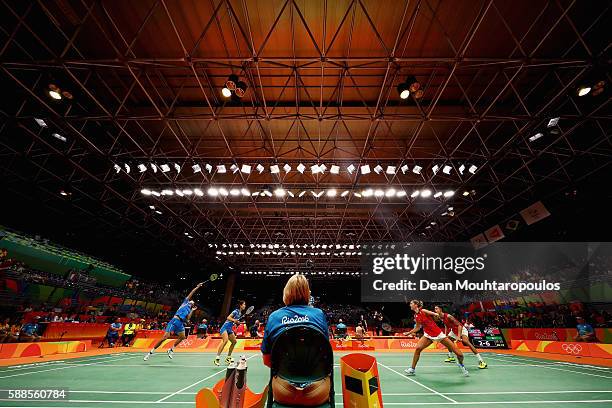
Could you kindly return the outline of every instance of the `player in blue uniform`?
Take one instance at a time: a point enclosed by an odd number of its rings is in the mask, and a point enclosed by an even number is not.
[[[234,324],[243,324],[242,317],[242,313],[246,307],[246,302],[243,300],[239,300],[238,303],[237,308],[230,313],[220,330],[220,334],[222,337],[222,341],[218,349],[217,355],[213,363],[218,366],[220,365],[220,356],[224,348],[228,341],[231,343],[228,351],[228,355],[225,360],[226,364],[230,364],[233,360],[231,356],[236,343],[236,337],[233,331]]]
[[[200,287],[202,287],[203,283],[199,283],[187,296],[172,318],[168,323],[163,336],[154,347],[154,348],[145,355],[144,360],[146,361],[151,357],[154,352],[164,341],[170,337],[172,333],[175,333],[178,337],[173,346],[167,351],[168,357],[172,359],[173,357],[174,348],[178,346],[185,338],[185,331],[184,324],[190,319],[191,315],[197,308],[194,304],[192,297]]]

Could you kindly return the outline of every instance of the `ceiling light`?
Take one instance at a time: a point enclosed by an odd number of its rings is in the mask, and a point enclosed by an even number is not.
[[[256,197],[260,195],[260,192],[256,191],[252,193],[251,194],[252,197]]]
[[[421,174],[422,167],[417,165],[415,165],[412,171],[413,171],[413,173],[417,174]]]
[[[248,88],[246,83],[243,81],[239,81],[236,86],[235,94],[240,98],[241,98],[245,95],[247,88]]]
[[[409,170],[409,166],[407,165],[403,165],[401,168],[402,173],[404,174]]]
[[[129,165],[127,163],[125,164],[124,165],[126,173],[128,173],[129,174],[131,169]]]
[[[230,195],[235,196],[241,195],[240,194],[240,190],[236,188],[234,188],[230,190]]]
[[[188,196],[193,194],[193,191],[190,189],[185,189],[181,192],[183,192],[183,194]]]
[[[220,195],[224,196],[228,196],[229,192],[226,190],[228,189],[226,189],[222,187],[223,188],[219,188],[219,191],[218,189]]]
[[[297,170],[301,173],[303,174],[306,168],[301,162],[297,167]]]
[[[557,125],[560,119],[560,117],[555,117],[557,118],[552,118],[548,121],[547,128],[553,127]]]
[[[366,164],[366,165],[361,166],[360,170],[363,175],[369,174],[371,172],[370,167],[370,166]]]
[[[177,189],[176,188],[175,192],[177,195],[183,197],[184,195],[184,194],[181,190]]]
[[[319,164],[319,170],[322,174],[323,173],[327,170],[327,166],[324,164]]]
[[[114,167],[114,169],[117,174],[121,171],[121,167],[117,164],[114,164],[113,169]]]
[[[353,195],[359,198],[363,197],[362,196],[362,194],[358,192],[354,192],[356,193],[353,193]]]
[[[303,197],[306,193],[306,191],[301,191],[298,195],[299,198]]]
[[[177,172],[180,173],[181,169],[181,166],[179,164],[175,163],[174,162],[174,167]]]
[[[444,192],[444,197],[447,198],[451,197],[456,193],[452,190],[448,190]]]
[[[276,174],[280,173],[280,169],[278,165],[274,165],[270,166],[270,171],[272,174]]]
[[[355,171],[356,167],[352,164],[347,167],[347,171],[350,175],[351,174]]]
[[[463,196],[468,196],[470,194],[469,191],[464,191],[463,194]]]
[[[341,193],[341,197],[345,197],[351,192],[348,190],[346,190]]]
[[[311,191],[311,193],[316,199],[317,197],[317,199],[321,197],[321,196],[324,192],[325,191],[321,191],[318,193],[313,192],[315,191]]]
[[[265,169],[263,165],[259,164],[256,167],[257,170],[260,175]]]
[[[194,192],[196,196],[200,196],[200,197],[204,195],[204,194],[202,190],[198,188],[196,188],[195,187]]]
[[[330,172],[330,173],[335,174],[339,174],[339,168],[340,170],[339,166],[335,165],[331,165]]]
[[[336,189],[328,189],[326,195],[329,197],[335,197],[337,193]]]
[[[157,210],[155,210],[155,213],[160,215],[163,213],[161,211]]]
[[[385,196],[388,197],[392,197],[396,195],[396,190],[392,188],[388,189],[385,193]]]
[[[584,96],[588,94],[591,90],[591,87],[589,86],[580,86],[577,90],[577,95],[580,96]]]
[[[439,191],[434,194],[434,198],[440,198],[438,197],[442,196],[443,193]]]
[[[420,191],[418,190],[416,190],[411,194],[411,198],[415,198],[420,195]]]
[[[262,193],[264,195],[269,196],[267,197],[272,197],[272,193],[268,190],[263,190]]]
[[[63,142],[65,142],[68,140],[65,137],[57,133],[52,133],[52,136],[57,139]]]
[[[397,192],[396,195],[398,197],[402,197],[406,196],[407,193],[403,190],[401,190]]]
[[[285,190],[281,188],[277,188],[274,192],[274,194],[278,197],[284,197],[286,192],[285,191]]]
[[[396,166],[387,166],[387,168],[386,173],[390,175],[395,175],[396,173]]]
[[[439,172],[439,165],[434,165],[432,168],[432,170],[434,174],[434,175],[437,174],[438,170]]]
[[[251,166],[246,164],[243,164],[241,167],[241,172],[246,174],[250,174],[251,170]]]
[[[171,196],[174,195],[174,191],[169,189],[164,189],[161,191],[161,195],[167,196]]]
[[[476,170],[477,172],[478,167],[474,165],[473,166],[472,164],[468,170],[471,174],[475,174]]]
[[[378,190],[375,190],[374,194],[376,197],[380,197],[384,196],[384,191],[380,189],[376,189]]]
[[[527,139],[531,142],[533,142],[539,139],[544,136],[543,133],[539,132],[535,134]]]
[[[141,192],[142,194],[147,196],[151,195],[151,191],[148,189],[142,189]]]
[[[212,165],[211,165],[207,163],[205,166],[206,170],[210,173],[211,173],[213,168]]]
[[[228,98],[232,95],[231,90],[230,91],[227,87],[223,87],[221,92],[224,97]]]
[[[459,168],[459,171],[462,176],[463,174],[465,169],[465,165],[462,164]]]
[[[239,167],[235,164],[232,164],[230,167],[230,169],[232,172],[234,174],[239,171]]]
[[[46,122],[43,119],[35,118],[36,123],[41,127],[46,128],[47,126]]]
[[[248,189],[244,188],[243,187],[240,191],[243,196],[250,196],[250,191]]]
[[[450,174],[450,172],[452,168],[451,166],[447,165],[445,165],[442,170],[444,174]]]
[[[217,172],[220,173],[226,173],[227,169],[226,171],[226,166],[224,165],[217,165]]]
[[[218,195],[219,193],[218,189],[213,187],[212,187],[208,189],[207,194],[214,197]]]
[[[295,196],[293,192],[289,190],[287,190],[287,194],[291,197],[294,198]]]
[[[370,196],[374,195],[374,191],[371,189],[367,189],[362,192],[363,197],[372,197]]]
[[[157,197],[159,197],[162,195],[158,192],[153,190],[152,189],[151,194]]]
[[[170,171],[170,167],[166,164],[162,164],[160,167],[160,169],[161,169],[163,173],[169,172]]]
[[[149,205],[149,209],[154,210],[155,210],[155,206],[153,205]]]
[[[400,98],[404,100],[408,98],[410,96],[410,92],[408,84],[404,83],[400,83],[397,87],[398,95],[399,93]]]
[[[290,172],[292,168],[291,167],[289,164],[285,164],[283,167],[283,169],[286,173]]]
[[[374,169],[374,171],[378,174],[383,171],[383,167],[379,165],[377,165]]]
[[[431,196],[432,193],[431,190],[427,189],[423,189],[420,194],[421,194],[422,197],[426,198],[430,196]]]
[[[51,85],[50,84],[50,89],[48,92],[49,96],[54,99],[56,100],[60,100],[62,97],[62,96],[58,88],[53,85]],[[52,88],[51,88],[52,86],[54,87]]]

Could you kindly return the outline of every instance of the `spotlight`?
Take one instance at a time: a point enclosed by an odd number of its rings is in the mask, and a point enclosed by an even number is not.
[[[63,189],[59,191],[60,195],[67,197],[71,195],[72,194],[68,191]]]
[[[138,168],[140,173],[142,173],[146,171],[147,169],[146,165],[145,165],[141,163],[142,164],[138,164]]]
[[[223,96],[227,98],[231,96],[232,91],[235,91],[238,83],[239,79],[237,75],[231,74],[228,78],[226,82],[222,91]]]
[[[281,188],[277,188],[274,192],[274,194],[278,197],[284,197],[286,192],[285,191],[285,190]]]
[[[470,194],[469,191],[464,191],[463,194],[463,196],[468,196]]]
[[[302,191],[298,194],[298,198],[299,198],[303,197],[306,193],[306,191]]]
[[[335,197],[337,193],[336,189],[329,189],[326,194],[329,197]]]
[[[396,173],[396,166],[387,166],[386,173],[390,175],[395,175]]]
[[[397,87],[398,95],[399,93],[400,98],[404,100],[408,98],[410,96],[410,92],[408,84],[404,83],[400,83]]]
[[[208,172],[211,173],[213,168],[212,165],[208,164],[206,164],[205,167]]]
[[[356,169],[354,165],[352,164],[347,167],[347,172],[350,174],[352,174],[355,170]]]
[[[448,190],[444,192],[444,197],[447,198],[452,197],[455,193],[455,192],[451,190]]]
[[[388,197],[392,197],[396,194],[396,190],[392,188],[389,189],[385,192],[385,196]]]
[[[264,166],[263,166],[260,164],[259,163],[256,167],[256,168],[260,175],[265,169]]]
[[[363,197],[369,197],[373,195],[374,195],[374,191],[371,189],[367,189],[362,192]]]
[[[434,198],[440,198],[438,197],[442,196],[443,193],[439,191],[434,194]]]
[[[227,189],[223,188],[219,188],[219,190],[218,190],[220,195],[224,196],[228,196],[229,192],[228,193]]]
[[[402,190],[401,190],[396,193],[396,196],[401,198],[402,197],[406,196],[406,191]]]
[[[475,174],[475,173],[478,168],[477,166],[473,165],[472,164],[468,170],[471,174]]]
[[[297,167],[297,170],[301,173],[303,174],[306,168],[301,162]]]
[[[212,187],[210,188],[209,188],[207,192],[209,196],[215,197],[218,196],[219,192],[217,188]]]
[[[189,189],[185,189],[182,191],[184,195],[188,196],[193,194],[193,191]]]
[[[176,189],[175,192],[178,196],[183,197],[184,195],[183,191],[182,191],[178,189]]]
[[[169,172],[170,171],[170,167],[166,164],[162,164],[160,167],[160,169],[161,169],[163,173]]]
[[[236,85],[235,93],[237,97],[241,98],[245,95],[247,88],[247,86],[245,82],[241,81],[239,81]]]
[[[421,196],[425,198],[430,197],[432,193],[431,190],[427,189],[423,189],[421,192]]]
[[[230,195],[235,196],[241,195],[240,194],[240,190],[236,188],[234,188],[230,190]]]
[[[408,86],[409,91],[412,93],[416,93],[421,87],[421,85],[416,78],[416,77],[411,75],[407,78],[406,83]]]
[[[161,195],[166,196],[170,196],[174,195],[174,191],[169,189],[164,189],[161,191]]]
[[[465,169],[465,165],[462,164],[459,168],[459,171],[462,176],[463,174]]]
[[[560,117],[555,117],[557,118],[552,118],[548,121],[547,128],[551,128],[552,127],[557,126],[558,123],[560,119]]]
[[[374,193],[375,197],[380,197],[384,196],[384,191],[379,189],[376,189]]]
[[[231,91],[226,87],[224,87],[221,92],[224,97],[229,98],[231,95]]]
[[[583,86],[578,87],[577,91],[577,95],[581,97],[586,95],[591,92],[591,87],[586,85],[581,85]]]
[[[606,81],[602,80],[600,81],[599,81],[593,86],[591,95],[594,96],[596,96],[600,94],[604,91],[605,83],[605,82]]]
[[[41,127],[46,128],[47,126],[46,122],[43,119],[35,118],[36,123]]]
[[[65,142],[67,141],[66,137],[63,136],[57,133],[52,133],[52,136],[57,139],[63,142]]]
[[[289,164],[285,164],[283,167],[283,169],[286,173],[290,172],[292,168],[291,167]]]
[[[121,167],[117,164],[113,164],[115,165],[113,166],[115,171],[117,174],[121,171]]]
[[[436,175],[439,170],[439,166],[438,165],[434,165],[432,169],[432,170],[435,176],[435,173]]]
[[[232,164],[230,167],[230,169],[234,175],[236,173],[239,171],[239,167],[235,164]]]
[[[157,197],[160,197],[161,195],[159,192],[155,191],[154,192],[152,189],[151,194]]]
[[[380,174],[381,171],[382,173],[383,167],[379,165],[378,165],[374,168],[374,172],[375,170],[376,174]]]
[[[407,165],[403,165],[401,168],[402,174],[404,174],[409,170],[409,166]]]
[[[278,165],[274,165],[270,166],[270,171],[272,174],[276,174],[280,173],[280,169]]]
[[[349,190],[346,190],[341,193],[341,197],[345,197],[349,194]]]
[[[50,97],[56,100],[58,100],[62,99],[62,97],[60,89],[54,84],[49,84],[48,89],[49,87],[48,93]]]
[[[531,142],[533,142],[539,139],[544,136],[543,133],[539,132],[531,136],[530,136],[528,140]]]
[[[335,174],[339,174],[339,166],[335,165],[331,165],[330,172],[330,173]]]
[[[370,166],[366,164],[366,165],[361,166],[360,170],[363,175],[369,174],[371,172],[370,167]]]
[[[226,167],[225,165],[217,165],[217,172],[220,173],[225,173],[227,172]]]
[[[452,168],[451,166],[447,165],[446,164],[443,168],[443,173],[449,175]]]
[[[197,188],[195,188],[194,191],[195,195],[200,197],[204,195],[203,191],[201,189]]]
[[[413,171],[413,173],[417,174],[421,174],[422,167],[417,165],[415,165],[412,171]]]
[[[240,191],[243,196],[250,196],[250,191],[248,189],[244,188],[243,187]]]
[[[129,174],[131,170],[130,166],[127,163],[125,164],[124,165],[126,172],[127,173]]]
[[[178,163],[174,163],[174,167],[178,174],[179,172],[180,174],[181,168],[181,167]]]
[[[287,193],[290,197],[294,198],[295,196],[295,195],[292,191],[288,190],[287,189]]]

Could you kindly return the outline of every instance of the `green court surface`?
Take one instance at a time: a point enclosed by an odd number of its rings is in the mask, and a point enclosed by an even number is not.
[[[488,407],[541,407],[568,406],[593,407],[612,406],[612,368],[591,366],[489,353],[483,355],[490,366],[480,371],[476,366],[477,360],[471,355],[466,357],[466,365],[470,371],[471,377],[464,378],[456,365],[443,362],[445,355],[437,353],[424,353],[417,369],[417,377],[405,377],[402,373],[413,356],[408,353],[375,353],[378,363],[384,406],[434,406],[457,405]],[[204,353],[177,353],[172,361],[162,351],[147,362],[142,360],[144,353],[123,353],[44,363],[0,368],[0,386],[1,390],[16,389],[47,389],[68,388],[70,401],[48,401],[25,402],[0,400],[0,407],[103,407],[121,408],[146,405],[155,406],[194,406],[195,392],[206,386],[211,387],[221,378],[225,369],[212,365],[213,354]],[[261,354],[248,354],[248,386],[256,392],[261,392],[269,377],[269,369],[262,364]],[[337,354],[335,371],[336,405],[342,406],[339,360],[341,355]]]

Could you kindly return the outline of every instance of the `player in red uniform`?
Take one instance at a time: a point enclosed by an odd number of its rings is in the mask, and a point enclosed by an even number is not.
[[[423,308],[423,302],[419,300],[412,300],[410,303],[410,309],[414,312],[416,325],[412,330],[405,334],[409,336],[414,334],[423,328],[424,334],[419,340],[414,354],[411,368],[405,370],[406,375],[411,376],[415,376],[415,368],[420,357],[421,351],[430,345],[435,341],[439,342],[457,355],[458,364],[464,376],[470,376],[463,364],[463,354],[459,349],[442,331],[437,325],[434,320],[437,315],[436,313]]]
[[[479,362],[478,367],[482,369],[488,368],[486,363],[473,345],[469,340],[469,336],[467,328],[461,324],[458,320],[451,315],[444,312],[440,306],[435,306],[434,310],[445,326],[445,334],[454,342],[459,340],[466,346],[470,348],[474,355],[478,358]],[[450,348],[448,350],[448,357],[444,362],[454,362],[455,360]]]

